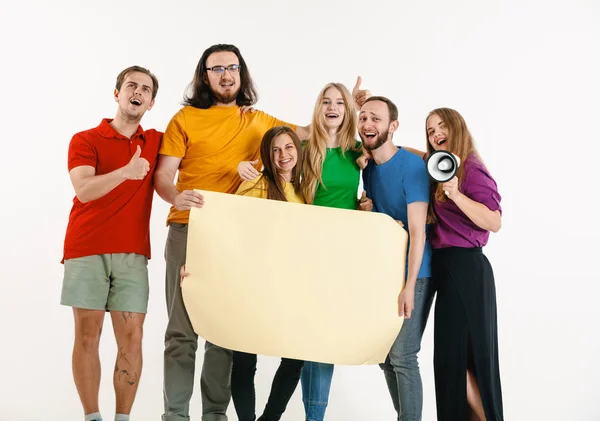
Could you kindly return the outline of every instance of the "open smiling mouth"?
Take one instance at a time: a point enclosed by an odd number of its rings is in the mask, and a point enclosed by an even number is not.
[[[327,113],[326,116],[327,119],[335,119],[339,117],[339,115],[335,113]]]
[[[137,98],[134,98],[130,100],[130,103],[133,105],[138,106],[142,105],[142,101]]]
[[[364,135],[366,139],[372,139],[376,137],[378,135],[374,132],[364,132]]]
[[[437,141],[437,145],[439,146],[445,143],[447,139],[443,138]]]

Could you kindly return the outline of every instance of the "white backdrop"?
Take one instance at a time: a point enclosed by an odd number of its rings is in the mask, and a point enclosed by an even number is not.
[[[492,237],[486,251],[495,269],[498,300],[501,371],[506,420],[599,420],[597,397],[600,386],[597,295],[600,277],[595,269],[598,233],[595,182],[598,155],[587,150],[598,147],[600,5],[597,0],[546,1],[518,0],[491,3],[479,0],[381,1],[214,1],[6,1],[0,5],[2,103],[2,198],[1,273],[0,420],[83,420],[71,373],[73,326],[71,309],[59,305],[62,274],[61,251],[73,193],[67,173],[66,159],[69,140],[74,133],[97,125],[102,117],[114,117],[115,109],[112,92],[118,71],[135,63],[149,68],[159,76],[160,88],[154,109],[143,118],[143,127],[163,130],[177,109],[202,51],[214,43],[234,43],[241,49],[260,92],[257,107],[293,123],[308,124],[317,93],[328,81],[341,81],[351,89],[358,74],[364,78],[363,86],[398,103],[401,125],[394,142],[421,148],[425,146],[424,121],[427,111],[440,106],[454,107],[465,116],[485,161],[499,184],[504,212],[503,229]],[[168,206],[156,196],[152,216],[151,297],[145,330],[144,369],[132,419],[158,420],[162,412],[162,352],[166,313],[164,299],[164,247]],[[375,366],[336,368],[327,421],[394,420],[394,413],[381,370]],[[109,421],[113,416],[112,368],[116,349],[108,317],[100,347],[102,363],[101,410]],[[424,420],[435,419],[432,361],[432,316],[419,354],[425,391]],[[260,358],[257,383],[259,411],[265,402],[277,359]],[[299,387],[283,419],[302,420],[303,414]],[[191,407],[192,419],[200,420],[199,379]],[[357,234],[357,254],[361,245]]]

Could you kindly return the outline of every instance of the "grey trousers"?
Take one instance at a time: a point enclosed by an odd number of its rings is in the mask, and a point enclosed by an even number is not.
[[[186,258],[187,224],[170,223],[165,250],[166,270],[166,296],[168,315],[168,322],[165,335],[164,366],[164,408],[163,421],[178,421],[189,420],[189,403],[193,392],[195,372],[195,363],[198,337],[193,329],[183,302],[180,284],[180,268],[184,265]],[[231,399],[231,385],[232,351],[220,347],[206,341],[200,382],[201,386],[203,421],[227,421],[226,412]]]

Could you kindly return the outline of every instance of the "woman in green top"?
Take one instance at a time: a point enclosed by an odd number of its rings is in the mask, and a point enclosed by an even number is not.
[[[357,194],[360,178],[360,170],[356,162],[362,151],[361,143],[356,140],[357,114],[352,95],[343,84],[329,83],[321,91],[315,104],[309,137],[304,144],[304,156],[302,190],[307,203],[321,206],[357,210]],[[303,400],[307,421],[323,421],[327,405],[334,368],[332,364],[305,362],[301,377]]]
[[[357,114],[351,94],[344,85],[337,83],[329,83],[321,91],[316,101],[312,119],[309,138],[304,142],[304,157],[302,189],[307,203],[322,206],[349,209],[357,209],[357,193],[360,177],[360,170],[355,160],[362,154],[361,144],[355,138],[357,122]]]

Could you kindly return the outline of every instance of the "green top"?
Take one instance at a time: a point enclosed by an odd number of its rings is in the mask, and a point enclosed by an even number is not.
[[[360,178],[360,170],[356,162],[361,153],[350,150],[343,155],[341,147],[327,148],[326,156],[323,163],[322,174],[323,184],[318,183],[313,205],[337,208],[357,210],[357,194]],[[357,142],[357,148],[361,143]]]

